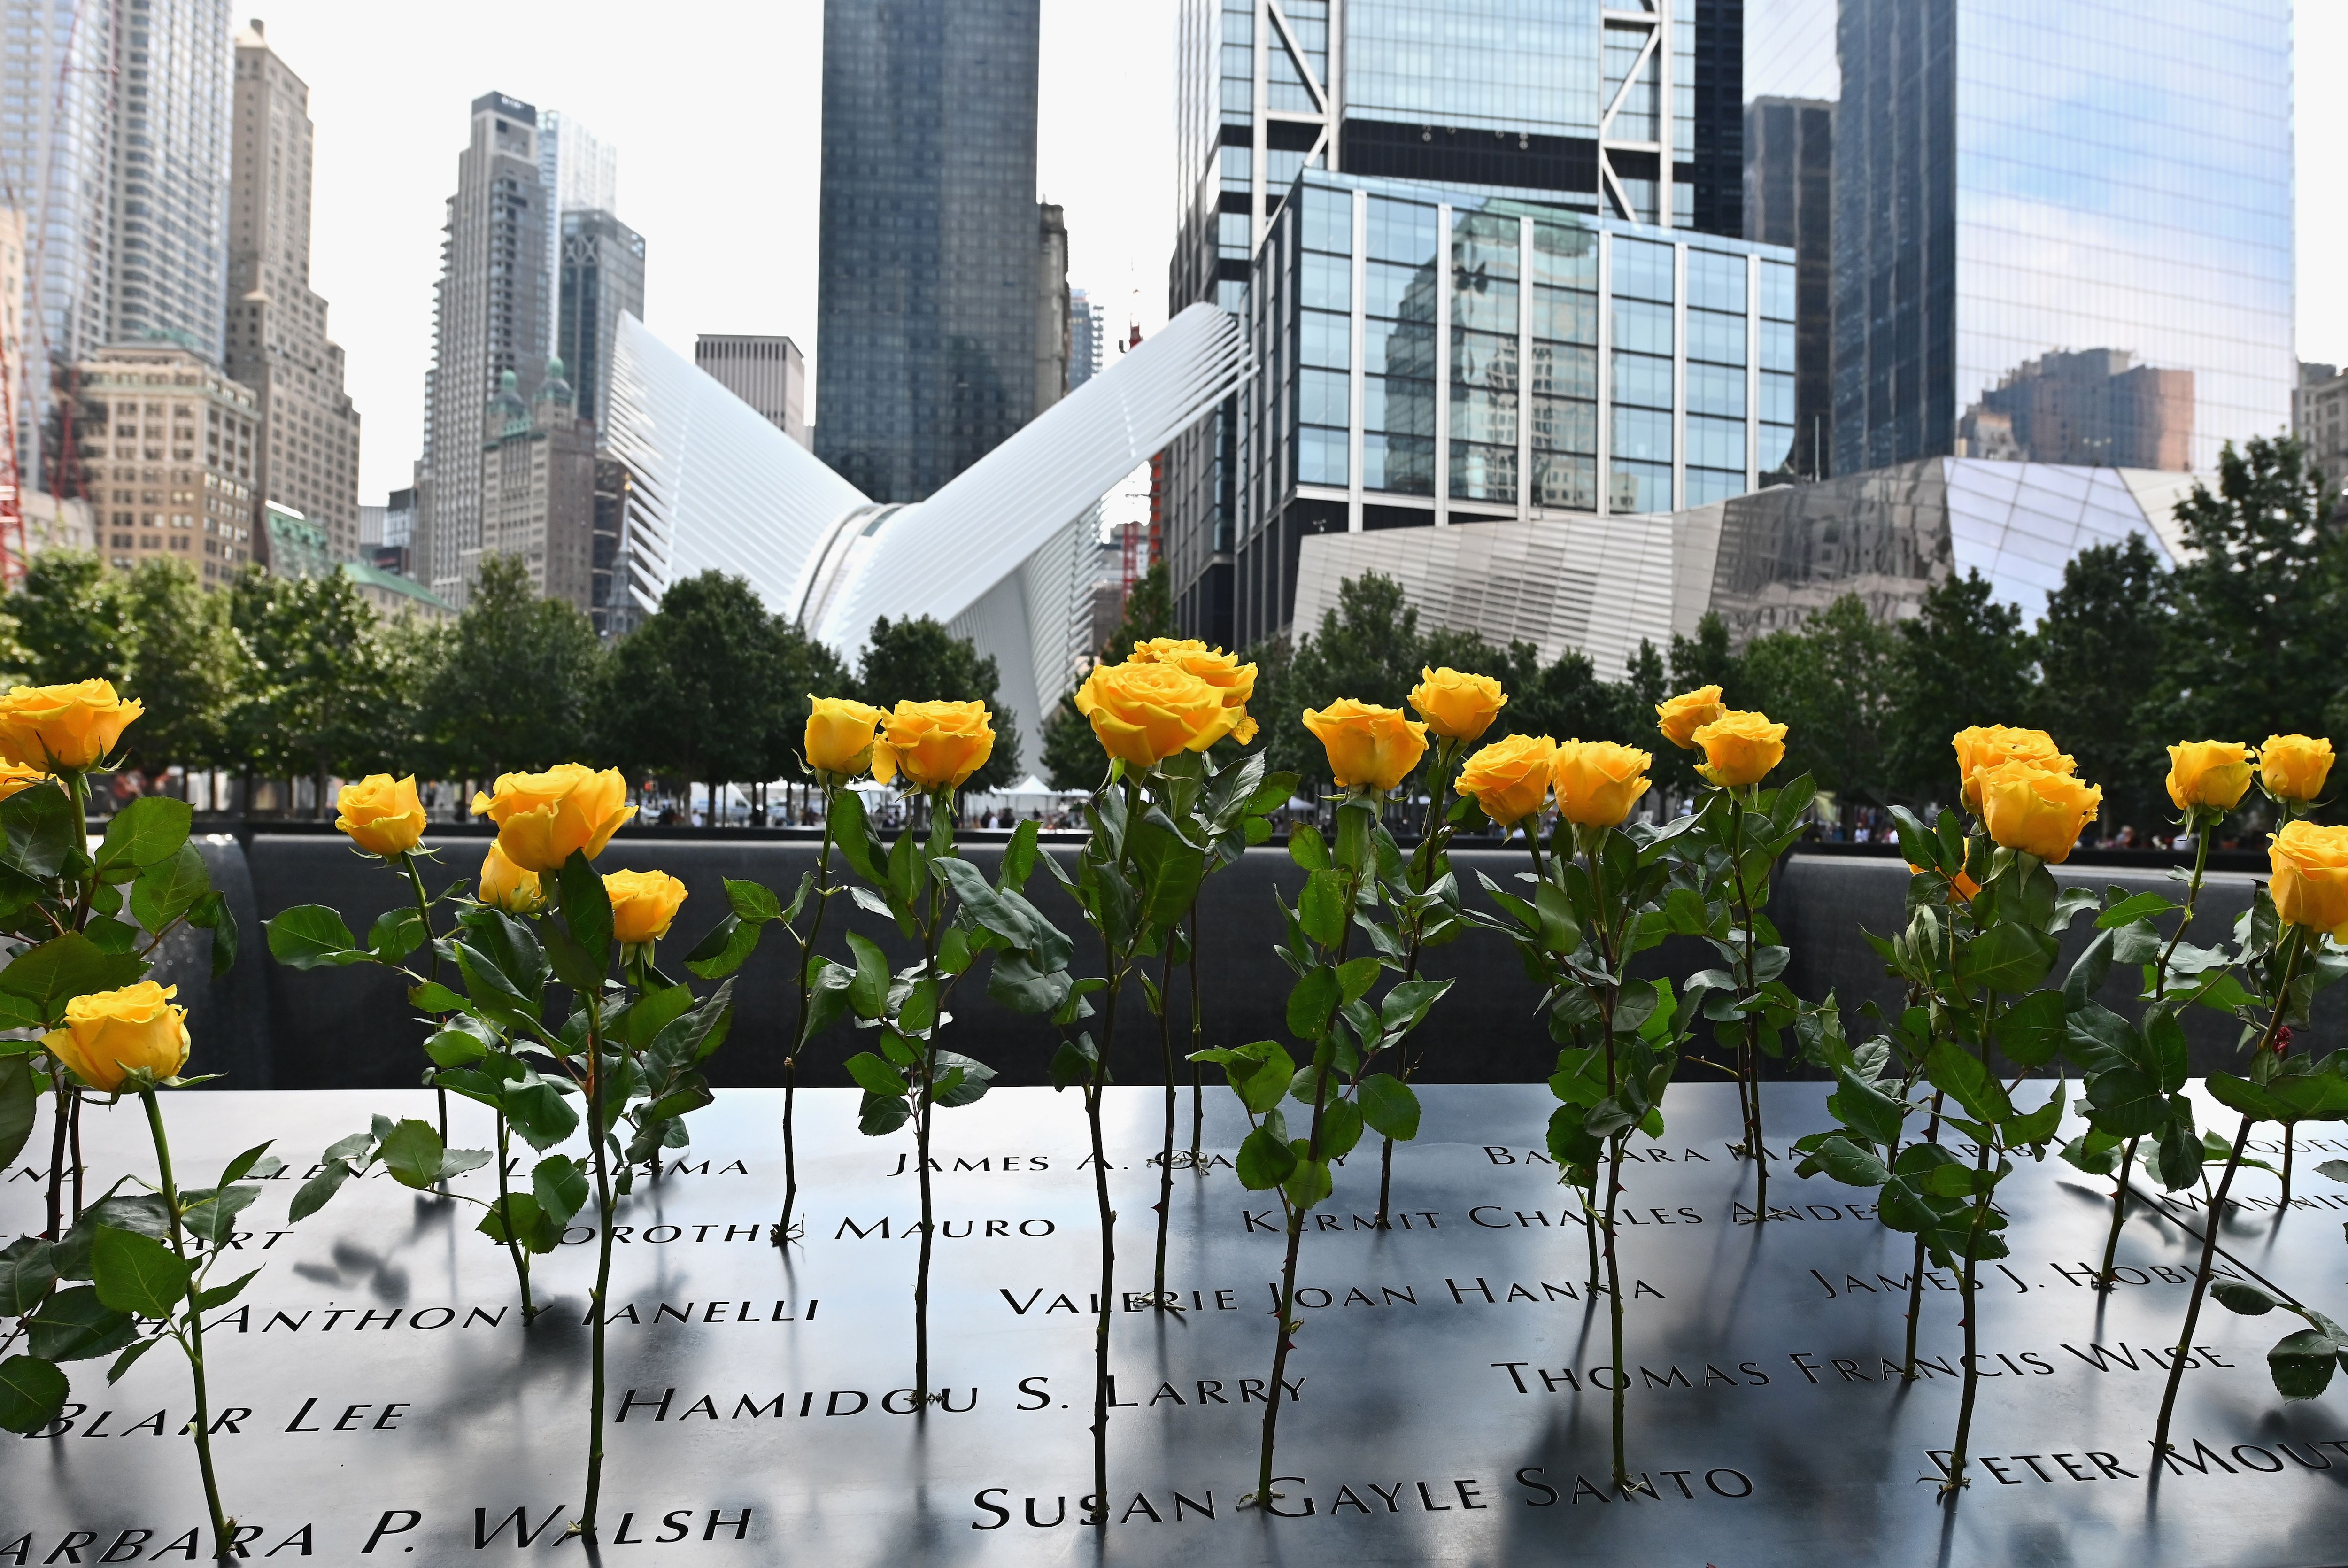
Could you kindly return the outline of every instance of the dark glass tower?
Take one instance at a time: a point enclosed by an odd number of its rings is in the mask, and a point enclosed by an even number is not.
[[[645,247],[644,238],[606,211],[572,211],[561,212],[556,352],[569,368],[576,394],[578,417],[593,421],[600,437],[607,426],[611,364],[622,313],[643,316],[644,307]]]
[[[1046,265],[1035,188],[1039,0],[826,0],[816,452],[876,502],[922,500],[1019,428],[1061,390],[1038,387],[1037,334]]]
[[[1793,444],[1786,465],[1764,476],[1764,483],[1827,477],[1831,447],[1831,331],[1833,102],[1764,96],[1747,105],[1745,113],[1745,238],[1793,248],[1797,252],[1797,284],[1796,393]]]

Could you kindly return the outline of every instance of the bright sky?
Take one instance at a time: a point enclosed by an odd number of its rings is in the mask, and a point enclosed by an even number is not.
[[[647,238],[647,325],[685,353],[701,332],[787,333],[814,357],[822,0],[703,0],[652,10],[627,0],[567,0],[564,5],[510,7],[417,0],[395,7],[341,0],[275,0],[261,12],[276,51],[308,82],[317,130],[312,284],[330,304],[330,331],[346,350],[349,388],[363,416],[361,500],[373,503],[406,482],[418,451],[442,216],[474,97],[496,89],[573,116],[619,150],[619,215]],[[1111,307],[1111,325],[1162,323],[1175,209],[1171,98],[1175,0],[1043,0],[1038,194],[1066,207],[1073,282]],[[2348,251],[2348,204],[2315,192],[2329,159],[2301,156],[2300,337],[2302,356],[2348,363],[2348,301],[2334,258]],[[2348,5],[2315,0],[2298,8],[2300,81],[2335,81],[2348,64]],[[2348,98],[2302,90],[2297,112],[2302,150],[2348,146]]]

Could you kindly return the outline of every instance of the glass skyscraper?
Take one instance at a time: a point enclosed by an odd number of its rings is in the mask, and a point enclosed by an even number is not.
[[[1037,335],[1048,293],[1065,319],[1065,273],[1047,279],[1047,254],[1065,260],[1065,239],[1053,245],[1035,191],[1039,0],[828,0],[825,12],[816,452],[872,500],[906,503],[926,498],[1058,397],[1061,387],[1038,387],[1038,366],[1066,363],[1039,352]]]
[[[2212,468],[2222,443],[2283,429],[2293,380],[2292,89],[2290,0],[1842,0],[1837,32],[1842,93],[1835,131],[1833,463],[1837,474],[1947,454],[2164,466],[2183,453],[2197,470]],[[2033,427],[2063,432],[2059,449],[2025,438]]]
[[[1521,199],[1598,221],[1733,236],[1742,231],[1742,0],[1652,0],[1619,6],[1582,0],[1184,0],[1178,52],[1178,170],[1183,221],[1169,279],[1174,309],[1204,300],[1246,311],[1251,263],[1301,172],[1309,170],[1446,188],[1453,200]],[[1169,564],[1179,620],[1189,633],[1228,644],[1240,636],[1233,600],[1241,460],[1237,405],[1179,439],[1169,454],[1166,493]],[[1517,449],[1514,437],[1479,444]]]

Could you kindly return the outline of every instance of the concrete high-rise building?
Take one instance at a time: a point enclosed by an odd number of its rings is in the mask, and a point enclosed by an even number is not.
[[[621,315],[644,315],[645,269],[645,241],[606,210],[565,210],[561,213],[556,355],[567,366],[580,418],[592,421],[600,433],[607,422],[610,374]]]
[[[1844,474],[1958,451],[1962,423],[2001,385],[2052,354],[2122,353],[2133,365],[2190,375],[2190,466],[2211,469],[2223,442],[2271,434],[2288,421],[2294,382],[2291,8],[2288,0],[2251,0],[2220,8],[2188,0],[2040,7],[2012,0],[1841,0],[1837,35],[1840,80],[1834,165],[1833,473]]]
[[[1069,331],[1070,346],[1067,377],[1068,390],[1074,391],[1100,369],[1104,363],[1106,312],[1093,302],[1086,289],[1070,290]]]
[[[1036,345],[1044,297],[1065,290],[1042,275],[1054,259],[1035,191],[1039,0],[921,0],[881,7],[864,0],[827,0],[825,11],[817,454],[875,502],[911,502],[926,497],[1008,437],[1061,394],[1049,380],[1052,356]]]
[[[484,444],[480,452],[482,528],[479,545],[462,553],[462,574],[467,593],[478,579],[480,561],[501,554],[522,562],[538,594],[572,603],[583,612],[591,608],[596,453],[594,427],[580,414],[560,358],[549,361],[536,395],[528,404],[520,397],[515,372],[501,372],[499,388],[484,411]]]
[[[120,73],[115,94],[111,231],[116,257],[109,334],[117,341],[166,338],[218,365],[221,357],[230,243],[226,233],[232,165],[231,128],[234,54],[229,0],[126,0],[116,7]]]
[[[802,352],[790,337],[731,335],[702,335],[695,339],[695,364],[802,446],[811,446],[805,418],[805,370]]]
[[[354,559],[360,548],[357,490],[360,420],[344,387],[344,351],[327,337],[327,304],[308,287],[312,220],[313,127],[306,109],[307,87],[272,49],[257,19],[235,40],[234,129],[230,210],[230,290],[226,320],[224,369],[254,393],[260,419],[254,489],[261,503],[278,502],[325,533],[335,561]]]
[[[1605,221],[1734,237],[1742,234],[1743,0],[1649,0],[1638,6],[1567,0],[1533,6],[1504,0],[1286,0],[1275,12],[1237,0],[1182,0],[1177,54],[1176,120],[1180,229],[1169,273],[1171,308],[1206,301],[1244,312],[1252,263],[1303,170],[1511,196]],[[1168,454],[1166,546],[1179,622],[1190,635],[1230,641],[1241,464],[1262,457],[1241,451],[1237,404],[1182,437]]]
[[[258,409],[252,392],[197,355],[168,340],[109,346],[74,367],[77,470],[71,478],[76,492],[88,497],[95,547],[118,570],[158,556],[186,562],[206,589],[219,586],[256,556]]]
[[[472,104],[470,142],[458,160],[458,189],[446,206],[442,273],[436,292],[434,365],[427,377],[424,455],[418,468],[419,507],[411,570],[438,595],[462,609],[464,554],[482,545],[481,476],[485,411],[510,370],[525,402],[535,393],[547,360],[550,278],[546,265],[549,212],[540,166],[535,108],[520,100],[491,92]]]
[[[1071,351],[1071,299],[1067,282],[1068,236],[1062,206],[1045,202],[1039,206],[1039,269],[1035,296],[1035,413],[1040,413],[1066,395]]]
[[[1826,477],[1831,445],[1831,364],[1833,102],[1765,96],[1747,103],[1745,112],[1745,238],[1794,249],[1797,253],[1794,444],[1782,467],[1765,472],[1765,481]]]

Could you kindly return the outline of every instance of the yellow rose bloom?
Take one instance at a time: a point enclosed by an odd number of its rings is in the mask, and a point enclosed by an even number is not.
[[[388,774],[374,774],[341,789],[336,799],[340,813],[335,823],[362,851],[388,860],[414,849],[425,830],[426,818],[413,775],[395,781]]]
[[[1415,769],[1426,749],[1426,725],[1407,719],[1401,710],[1367,704],[1350,697],[1338,699],[1323,710],[1303,710],[1303,724],[1323,746],[1335,783],[1342,788],[1366,788],[1381,793],[1391,791]]]
[[[2271,841],[2271,892],[2279,915],[2283,922],[2330,933],[2343,941],[2348,941],[2348,826],[2323,827],[2301,820],[2285,824]]]
[[[42,1043],[50,1054],[97,1091],[110,1093],[117,1089],[130,1071],[146,1068],[160,1079],[176,1076],[188,1060],[191,1043],[185,1025],[185,1008],[170,1005],[177,988],[145,980],[124,988],[75,997],[67,1002],[64,1027],[43,1036]]]
[[[1492,821],[1504,830],[1540,810],[1549,793],[1557,744],[1549,738],[1517,735],[1488,745],[1468,758],[1455,786],[1461,795],[1473,799]]]
[[[480,869],[475,896],[478,903],[497,908],[510,914],[525,915],[536,913],[544,903],[544,893],[537,874],[521,870],[505,853],[497,841],[492,841]]]
[[[49,776],[45,769],[35,767],[24,767],[12,763],[0,763],[0,801],[45,780]]]
[[[860,777],[870,769],[877,727],[883,717],[882,710],[850,699],[810,696],[811,711],[804,730],[804,755],[808,767],[818,771],[848,778]]]
[[[613,908],[614,938],[625,944],[642,944],[664,938],[681,904],[688,895],[685,884],[666,872],[622,870],[603,876],[602,882]]]
[[[2060,752],[2052,738],[2043,730],[2000,726],[1975,727],[1964,729],[1952,737],[1960,772],[1962,799],[1968,809],[1979,813],[1982,803],[1977,781],[1981,773],[2010,760],[2027,760],[2049,771],[2066,774],[2075,771],[2075,759]]]
[[[1765,714],[1724,708],[1715,719],[1695,730],[1692,738],[1707,758],[1694,770],[1707,781],[1722,788],[1740,788],[1756,783],[1783,759],[1787,725],[1770,721]]]
[[[2334,758],[2330,739],[2294,735],[2269,737],[2260,750],[2260,778],[2266,791],[2276,799],[2302,803],[2313,801],[2322,794]]]
[[[1241,663],[1237,656],[1194,639],[1151,638],[1138,643],[1126,662],[1130,665],[1166,664],[1177,665],[1218,689],[1226,707],[1240,710],[1230,738],[1243,746],[1251,742],[1257,731],[1257,722],[1246,714],[1245,706],[1251,699],[1258,666]]]
[[[873,777],[886,783],[900,773],[917,789],[927,794],[958,788],[990,759],[994,740],[990,714],[982,702],[901,701],[886,717],[872,756]]]
[[[1074,696],[1075,707],[1087,718],[1104,751],[1138,768],[1147,768],[1182,751],[1203,752],[1235,729],[1245,709],[1225,706],[1221,691],[1172,662],[1097,665]]]
[[[615,830],[637,812],[634,807],[623,805],[628,787],[617,769],[598,772],[577,763],[566,763],[537,774],[510,773],[499,777],[492,795],[476,794],[471,808],[474,814],[487,814],[499,830],[498,845],[517,868],[528,872],[558,871],[573,851],[582,851],[591,859],[602,852]]]
[[[2083,829],[2097,813],[2103,794],[2099,788],[2084,784],[2065,771],[2056,771],[2031,760],[2016,758],[1982,771],[1976,778],[1983,822],[1993,841],[2002,847],[2031,854],[2049,863],[2062,863],[2073,851]]]
[[[140,702],[121,700],[109,682],[101,679],[43,687],[17,686],[0,698],[0,758],[26,769],[78,771],[91,768],[112,751],[125,728],[144,712]]]
[[[2256,758],[2248,745],[2218,741],[2192,741],[2168,747],[2172,765],[2165,782],[2171,800],[2181,811],[2200,807],[2231,810],[2247,792],[2256,769]]]
[[[1694,732],[1721,716],[1723,688],[1713,684],[1676,696],[1656,706],[1659,730],[1671,744],[1684,751],[1695,748]]]
[[[1488,729],[1508,700],[1497,678],[1461,672],[1447,667],[1431,670],[1422,666],[1422,683],[1408,695],[1407,700],[1426,722],[1428,731],[1437,738],[1467,741],[1477,740]]]
[[[1571,739],[1557,744],[1551,769],[1551,780],[1560,815],[1578,825],[1597,828],[1619,826],[1651,785],[1646,774],[1653,758],[1648,752],[1610,742],[1591,742]]]

